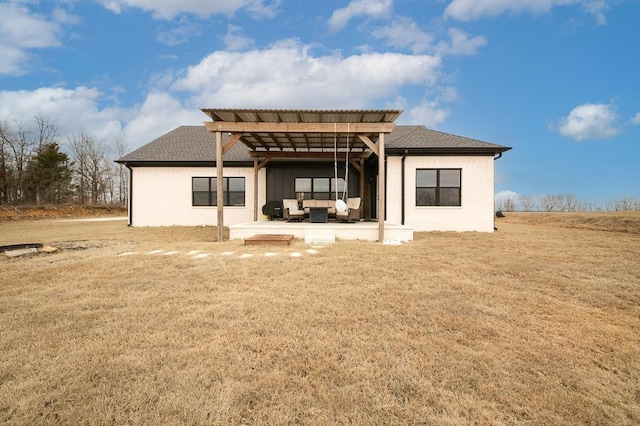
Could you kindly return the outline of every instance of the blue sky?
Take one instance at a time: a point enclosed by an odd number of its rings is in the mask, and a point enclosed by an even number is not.
[[[583,200],[599,204],[626,196],[640,198],[640,55],[638,51],[640,2],[635,0],[375,0],[334,1],[248,0],[0,0],[0,121],[28,125],[37,114],[56,122],[61,142],[81,129],[112,147],[117,137],[124,138],[131,150],[180,125],[201,124],[206,118],[200,107],[325,108],[403,108],[400,124],[422,124],[434,129],[513,147],[496,164],[496,191],[504,195],[573,194]]]

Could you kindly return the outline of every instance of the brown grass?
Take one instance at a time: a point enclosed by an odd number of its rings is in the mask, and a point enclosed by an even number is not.
[[[633,211],[629,212],[574,212],[552,213],[538,212],[532,213],[526,212],[506,212],[506,217],[498,220],[498,224],[503,222],[512,223],[524,223],[528,224],[579,229],[583,229],[640,234],[640,211]]]
[[[640,236],[636,233],[568,228],[549,219],[536,226],[508,214],[494,234],[460,233],[419,233],[413,243],[391,247],[369,242],[339,242],[309,254],[301,241],[289,247],[245,247],[239,241],[213,243],[215,228],[127,228],[124,222],[66,222],[52,220],[0,223],[0,243],[41,242],[67,248],[58,254],[0,261],[0,419],[1,423],[180,424],[466,424],[470,423],[595,424],[639,424],[640,416]],[[192,249],[212,254],[204,260],[186,254]],[[156,248],[181,252],[173,255],[147,254]],[[242,253],[254,254],[250,259],[239,258]],[[297,250],[299,259],[288,256]]]
[[[112,215],[123,216],[127,216],[127,209],[122,207],[114,206],[91,206],[69,205],[20,206],[12,206],[0,205],[0,222],[18,220],[50,219],[55,218],[73,218],[91,216],[100,216],[100,217]]]

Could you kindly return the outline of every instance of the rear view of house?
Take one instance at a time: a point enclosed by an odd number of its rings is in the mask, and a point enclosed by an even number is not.
[[[129,220],[131,226],[216,226],[222,217],[224,226],[270,220],[262,214],[262,206],[289,200],[326,200],[360,198],[359,221],[378,222],[383,235],[385,223],[404,226],[416,231],[494,231],[494,161],[511,148],[427,129],[423,126],[406,126],[394,124],[401,111],[379,110],[285,110],[209,109],[204,111],[212,120],[203,126],[181,126],[117,160],[129,168],[131,176]]]

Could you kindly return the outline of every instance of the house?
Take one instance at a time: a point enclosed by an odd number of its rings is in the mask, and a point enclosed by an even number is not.
[[[220,223],[226,226],[267,220],[260,209],[268,202],[289,199],[333,199],[347,197],[361,197],[360,220],[378,223],[380,241],[384,236],[385,223],[403,225],[417,231],[471,231],[492,232],[494,228],[494,161],[511,148],[436,131],[417,125],[395,125],[401,110],[300,110],[202,109],[212,119],[203,126],[185,126],[179,127],[117,160],[131,171],[129,225],[134,226],[214,226]]]

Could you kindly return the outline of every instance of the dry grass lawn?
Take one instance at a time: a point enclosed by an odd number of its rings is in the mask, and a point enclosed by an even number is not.
[[[414,242],[394,247],[371,242],[339,242],[310,253],[301,241],[289,247],[243,246],[241,241],[214,243],[215,228],[128,228],[124,222],[65,222],[58,220],[0,222],[0,244],[39,242],[64,248],[58,254],[0,260],[0,423],[17,424],[463,424],[640,424],[640,230],[638,213],[614,215],[510,214],[497,222],[498,233],[418,233]],[[211,255],[196,260],[194,251]]]

